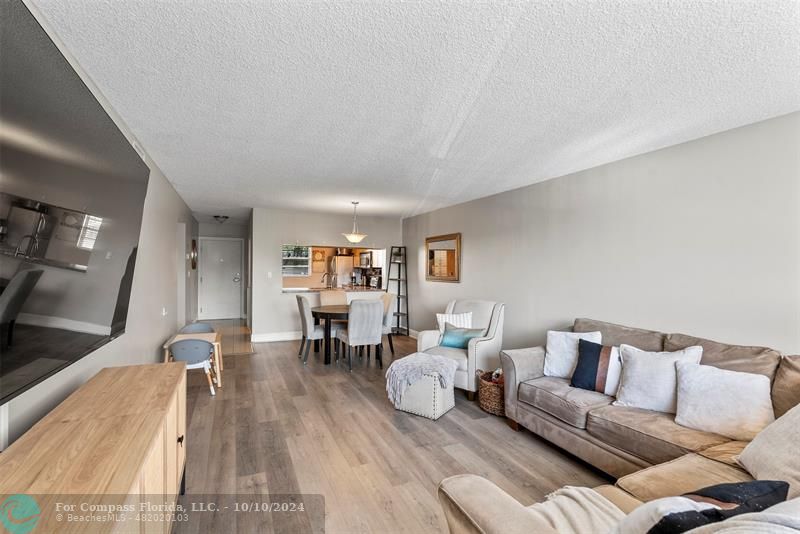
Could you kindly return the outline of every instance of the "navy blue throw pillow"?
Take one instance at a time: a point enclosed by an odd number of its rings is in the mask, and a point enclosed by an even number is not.
[[[607,346],[580,339],[578,349],[578,361],[570,382],[570,386],[591,391],[595,391],[609,395],[615,395],[619,382],[621,371],[621,363],[619,359],[619,351],[618,347]]]

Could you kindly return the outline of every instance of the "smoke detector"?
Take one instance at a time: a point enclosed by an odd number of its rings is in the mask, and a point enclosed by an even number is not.
[[[212,217],[219,223],[222,224],[226,222],[229,218],[229,216],[221,215],[216,215]]]

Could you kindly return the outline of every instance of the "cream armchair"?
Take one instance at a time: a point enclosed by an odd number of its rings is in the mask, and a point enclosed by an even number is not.
[[[457,361],[458,365],[455,377],[455,387],[466,390],[470,396],[477,390],[476,370],[493,370],[500,366],[499,354],[502,347],[502,342],[504,318],[504,303],[479,300],[456,300],[450,302],[447,307],[445,313],[457,313],[472,312],[472,328],[484,328],[485,336],[471,339],[466,350],[440,346],[441,335],[438,330],[419,331],[417,339],[417,351],[425,352],[447,357]]]

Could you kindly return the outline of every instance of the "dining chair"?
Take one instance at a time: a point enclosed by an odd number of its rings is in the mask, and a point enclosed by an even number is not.
[[[194,333],[211,333],[215,332],[214,328],[208,323],[195,322],[186,325],[179,330],[179,334]]]
[[[299,313],[301,318],[302,336],[298,357],[303,354],[303,360],[303,364],[306,365],[311,345],[314,340],[320,340],[324,339],[324,328],[320,325],[315,325],[314,322],[309,301],[305,296],[300,295],[296,295]],[[331,335],[332,339],[336,344],[336,350],[338,353],[338,341],[336,334],[340,328],[336,322],[332,322],[331,327]]]
[[[0,339],[0,347],[5,348],[11,346],[13,342],[13,335],[16,319],[22,307],[30,295],[39,279],[43,275],[44,270],[24,270],[15,274],[7,286],[0,295],[0,328],[5,327],[7,330],[7,334]]]
[[[319,292],[321,306],[336,305],[347,305],[347,295],[345,291],[341,290],[324,290]]]
[[[382,332],[387,338],[392,356],[394,356],[393,337],[392,339],[393,331],[392,321],[394,314],[393,316],[392,305],[396,302],[397,295],[387,292],[381,297],[384,305],[384,316],[382,328]]]
[[[320,298],[320,306],[337,305],[347,305],[347,293],[342,290],[324,290],[319,292]],[[331,321],[332,327],[336,326],[340,329],[346,328],[347,324],[347,319],[336,319]]]
[[[169,351],[175,361],[185,361],[187,370],[194,369],[203,369],[206,375],[211,395],[215,396],[215,390],[211,375],[212,363],[213,345],[207,341],[190,339],[173,342],[169,347]]]
[[[382,369],[382,339],[383,331],[384,305],[381,300],[373,299],[366,300],[353,300],[350,305],[347,329],[337,331],[337,337],[347,348],[348,367],[352,373],[352,348],[357,347],[363,350],[364,347],[376,346],[376,360]]]

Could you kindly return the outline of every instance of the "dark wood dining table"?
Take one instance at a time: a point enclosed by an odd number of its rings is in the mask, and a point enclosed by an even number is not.
[[[324,320],[324,364],[328,366],[331,362],[331,347],[332,343],[331,336],[331,322],[334,320],[347,320],[349,313],[349,305],[327,305],[312,308],[311,311],[315,321],[315,325],[320,324],[321,320]],[[318,351],[317,343],[315,340],[315,351]]]

